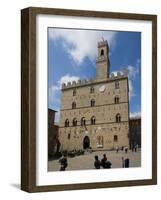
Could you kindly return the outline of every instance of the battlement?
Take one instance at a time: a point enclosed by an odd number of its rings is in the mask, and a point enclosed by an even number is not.
[[[93,79],[88,79],[90,80],[86,79],[82,79],[84,80],[81,80],[69,82],[67,84],[65,83],[62,84],[62,89],[67,89],[72,88],[76,86],[84,86],[89,85],[93,83],[97,83],[97,80]],[[112,73],[110,74],[110,78],[107,78],[108,81],[113,80],[125,77],[127,77],[127,75],[121,72],[117,72],[117,74]]]

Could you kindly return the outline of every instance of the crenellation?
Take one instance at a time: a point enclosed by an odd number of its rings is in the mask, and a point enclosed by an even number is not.
[[[64,83],[62,83],[62,88],[65,88],[66,86],[66,84]]]
[[[79,79],[77,82],[77,84],[81,84],[81,80]]]
[[[67,83],[63,83],[61,88],[63,89],[68,88],[66,89],[72,88],[76,86],[86,86],[91,84],[94,83],[99,82],[97,83],[104,81],[102,80],[107,81],[105,80],[110,81],[113,79],[119,79],[123,77],[125,78],[128,77],[124,74],[120,72],[117,72],[117,74],[112,73],[110,74],[110,78],[108,78],[100,80],[89,79],[88,81],[88,79],[78,80],[77,82],[75,81],[69,82],[66,84]]]
[[[117,72],[117,77],[120,77],[121,75],[121,73],[119,72]]]
[[[71,82],[69,82],[68,81],[67,86],[71,86]]]
[[[73,81],[72,84],[72,86],[76,85],[76,81]]]

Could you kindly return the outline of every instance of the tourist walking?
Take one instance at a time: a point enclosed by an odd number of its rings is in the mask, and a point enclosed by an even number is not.
[[[138,145],[137,146],[136,144],[134,149],[136,153],[138,149]]]
[[[65,171],[67,166],[68,166],[67,157],[65,154],[59,161],[61,166],[60,167],[60,171]]]
[[[122,157],[122,168],[124,168],[124,157]]]
[[[122,157],[122,168],[129,168],[130,160],[129,158],[124,159],[124,157]]]
[[[128,151],[128,147],[125,147],[125,153],[129,152]]]
[[[129,168],[130,160],[129,158],[126,158],[124,162],[124,166],[125,168]]]
[[[116,153],[120,152],[119,151],[119,147],[117,145],[116,149]]]

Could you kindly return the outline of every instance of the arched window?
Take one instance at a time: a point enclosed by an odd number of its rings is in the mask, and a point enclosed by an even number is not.
[[[104,50],[102,48],[101,50],[101,56],[105,55],[104,54]]]
[[[115,99],[115,104],[119,103],[119,97],[117,96],[115,96],[114,101]]]
[[[116,135],[114,135],[114,142],[117,142],[118,140],[118,136]]]
[[[82,117],[81,120],[81,126],[82,126],[86,125],[86,121],[84,117]]]
[[[92,116],[91,119],[91,125],[95,125],[96,120],[95,116]]]
[[[75,117],[73,120],[73,126],[77,126],[77,121]]]
[[[97,136],[97,147],[99,148],[103,147],[103,136]]]
[[[116,122],[121,122],[121,115],[118,113],[116,116]]]
[[[76,89],[73,89],[73,96],[76,96]]]
[[[69,120],[67,118],[65,121],[65,127],[69,127]]]
[[[91,107],[94,107],[95,105],[95,100],[93,98],[91,101]]]
[[[115,84],[115,89],[119,89],[119,81],[116,81]]]
[[[75,109],[76,107],[76,102],[72,102],[72,109]]]
[[[90,93],[94,93],[94,88],[95,87],[91,86],[90,91]]]
[[[85,136],[83,140],[83,147],[84,149],[88,149],[90,146],[90,138],[87,136]]]

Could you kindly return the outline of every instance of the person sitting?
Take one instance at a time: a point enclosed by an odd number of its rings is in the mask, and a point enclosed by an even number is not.
[[[106,164],[106,168],[109,169],[111,168],[112,164],[111,162],[107,160]]]
[[[104,169],[108,169],[111,168],[112,164],[111,162],[107,160],[106,154],[104,154],[102,160],[101,159],[101,164]]]
[[[106,168],[106,164],[107,160],[106,154],[103,154],[103,157],[101,161],[101,164],[103,168]]]
[[[100,169],[101,165],[101,163],[97,155],[95,157],[94,165],[96,169]]]

